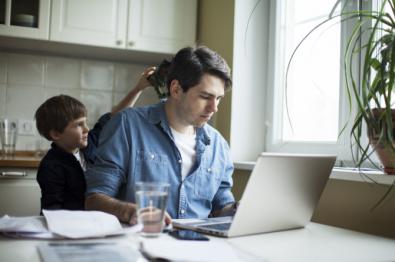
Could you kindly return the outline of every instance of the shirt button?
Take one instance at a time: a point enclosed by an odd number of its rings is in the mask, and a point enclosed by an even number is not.
[[[178,163],[180,163],[181,165],[182,161],[181,158],[180,160],[179,158]]]
[[[208,168],[207,171],[210,172],[211,172],[211,168]]]
[[[154,159],[155,157],[155,155],[153,154],[151,154],[151,159]]]
[[[183,210],[182,208],[180,212],[182,213],[180,214],[182,214],[186,213],[185,212],[184,208]]]

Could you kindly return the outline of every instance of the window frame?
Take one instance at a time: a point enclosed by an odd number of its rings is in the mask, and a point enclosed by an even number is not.
[[[346,125],[343,136],[338,144],[318,143],[290,143],[284,145],[277,141],[274,135],[279,129],[282,120],[276,122],[275,108],[277,103],[275,95],[275,79],[278,79],[279,69],[277,59],[278,55],[279,35],[277,34],[279,25],[278,20],[281,16],[281,2],[277,0],[235,0],[233,64],[233,80],[231,114],[230,147],[233,160],[236,164],[254,162],[261,152],[319,153],[334,154],[338,156],[337,166],[344,166],[353,167],[350,139],[350,126]],[[344,90],[340,92],[340,96],[339,127],[344,127],[347,121],[351,121],[354,113],[349,107],[348,98]],[[352,2],[362,3],[364,9],[371,8],[382,0],[361,0]],[[343,37],[353,30],[353,24],[342,24],[341,32]],[[354,68],[355,72],[359,72],[361,63],[355,63]],[[344,82],[343,74],[340,74],[341,82]],[[258,41],[252,37],[259,35]]]
[[[351,150],[350,127],[347,122],[352,120],[355,114],[350,107],[344,84],[343,65],[343,54],[345,50],[347,35],[353,30],[353,24],[349,21],[341,23],[341,55],[340,59],[341,70],[340,74],[339,111],[339,133],[342,128],[345,128],[339,137],[337,143],[317,142],[286,142],[282,141],[278,134],[282,134],[282,117],[284,106],[278,106],[283,104],[284,83],[285,75],[282,75],[281,68],[285,68],[287,62],[284,58],[278,59],[281,55],[283,46],[284,39],[283,32],[280,27],[283,21],[284,16],[281,12],[286,9],[283,5],[286,0],[280,0],[276,1],[272,1],[271,21],[274,28],[270,36],[272,45],[269,46],[269,53],[273,54],[268,62],[273,65],[274,69],[268,75],[267,83],[268,91],[266,102],[266,122],[269,123],[265,139],[266,151],[299,153],[306,152],[328,154],[336,154],[338,157],[338,166],[353,166]],[[361,1],[363,5],[362,8],[372,8],[372,1]],[[356,73],[361,69],[361,62],[359,59],[353,66]],[[360,1],[351,1],[349,8],[356,8]]]

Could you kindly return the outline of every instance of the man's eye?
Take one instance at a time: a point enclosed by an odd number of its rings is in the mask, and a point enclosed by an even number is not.
[[[201,95],[201,98],[206,99],[206,100],[211,98],[208,96]]]

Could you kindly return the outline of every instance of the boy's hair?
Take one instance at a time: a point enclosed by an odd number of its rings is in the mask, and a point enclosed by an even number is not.
[[[81,102],[74,98],[66,95],[59,95],[48,99],[38,108],[35,114],[36,124],[39,133],[47,139],[51,141],[54,139],[50,135],[50,131],[53,130],[60,132],[63,132],[67,125],[72,121],[81,117],[85,117],[87,115],[87,111],[85,107]]]
[[[171,62],[169,66],[167,78],[167,86],[169,90],[172,79],[177,79],[179,82],[184,92],[186,92],[193,86],[199,84],[204,74],[211,74],[225,81],[225,89],[229,89],[232,84],[230,73],[230,68],[226,62],[219,54],[205,46],[199,46],[197,47],[187,47],[179,50]]]

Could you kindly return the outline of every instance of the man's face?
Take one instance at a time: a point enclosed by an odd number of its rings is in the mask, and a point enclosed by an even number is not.
[[[204,74],[199,84],[190,88],[186,93],[180,92],[177,102],[177,109],[178,119],[181,120],[183,125],[186,126],[201,127],[210,120],[214,113],[218,112],[218,105],[221,99],[224,97],[225,83],[221,78],[208,74]]]
[[[66,151],[71,153],[78,149],[85,148],[88,144],[88,133],[89,129],[86,123],[86,117],[81,117],[74,120],[70,121],[62,133],[58,133],[54,135],[54,140],[58,146],[62,147]]]

